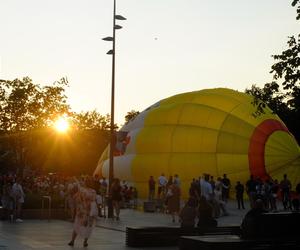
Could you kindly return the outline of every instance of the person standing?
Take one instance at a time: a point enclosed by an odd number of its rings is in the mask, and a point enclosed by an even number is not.
[[[119,214],[120,216],[120,203],[122,199],[122,194],[121,196],[122,188],[120,184],[120,180],[117,178],[115,178],[112,184],[111,189],[111,194],[113,206],[114,210],[115,210],[116,220],[118,220],[120,219]]]
[[[167,209],[170,214],[171,214],[172,218],[172,222],[175,222],[175,219],[176,215],[179,215],[180,207],[180,189],[176,184],[175,186],[174,181],[170,186],[169,184],[168,190],[166,195],[167,203]]]
[[[181,228],[194,228],[195,224],[195,219],[197,215],[197,209],[196,211],[197,204],[197,200],[194,199],[194,197],[190,197],[188,201],[187,201],[185,205],[180,212],[179,216],[181,221]]]
[[[213,207],[214,216],[217,217],[218,217],[221,215],[221,211],[222,211],[222,215],[225,216],[229,215],[226,208],[226,204],[224,200],[223,202],[222,195],[222,191],[223,187],[222,178],[218,177],[216,182],[215,183],[215,187],[213,191],[214,195],[214,202],[212,203]]]
[[[153,177],[154,176],[150,176],[150,177],[148,181],[149,193],[148,197],[149,201],[150,201],[154,200],[155,192],[155,187],[156,183]]]
[[[67,204],[69,209],[70,209],[72,223],[73,221],[74,223],[76,210],[75,196],[78,191],[78,187],[79,183],[76,179],[77,178],[72,178],[71,180],[70,178],[67,187]]]
[[[231,185],[231,183],[229,179],[228,179],[226,174],[224,174],[223,177],[222,181],[223,185],[222,194],[222,198],[224,202],[228,202],[227,201],[229,198],[229,193]]]
[[[243,210],[244,208],[245,210],[243,197],[244,193],[244,185],[239,182],[241,181],[238,181],[236,186],[235,187],[236,194],[236,198],[238,205],[238,209],[241,209],[241,206]]]
[[[166,190],[166,186],[168,182],[168,181],[164,175],[164,173],[162,173],[161,176],[158,177],[158,199],[163,198],[164,198]]]
[[[256,238],[260,236],[259,234],[260,230],[258,230],[259,225],[260,224],[256,222],[260,219],[260,215],[264,213],[267,213],[268,211],[264,209],[264,203],[261,199],[257,199],[254,203],[252,208],[247,212],[242,221],[241,228],[241,237],[246,239],[247,238]]]
[[[290,210],[292,207],[290,195],[290,193],[292,186],[290,181],[287,177],[287,174],[284,174],[283,179],[280,183],[280,186],[282,194],[282,199],[283,205],[285,210],[289,208]]]
[[[166,192],[168,190],[169,186],[171,186],[174,182],[173,181],[173,177],[174,176],[170,175],[167,182],[166,187]]]
[[[180,178],[179,178],[178,174],[175,174],[174,177],[174,184],[180,188],[181,184]]]
[[[100,181],[100,190],[101,190],[100,192],[103,197],[105,197],[107,195],[107,191],[108,185],[107,181],[105,177],[103,177]]]
[[[211,201],[213,196],[213,192],[211,184],[209,182],[209,176],[210,175],[206,174],[204,175],[204,179],[201,179],[200,186],[201,184],[201,196],[204,196],[206,199],[206,201]]]
[[[215,182],[216,183],[214,180],[214,176],[210,176],[210,180],[209,182],[211,185],[214,193],[215,186]]]
[[[22,206],[24,202],[25,195],[21,184],[22,183],[22,179],[18,177],[12,187],[12,194],[13,194],[16,211],[16,222],[23,222],[23,220],[21,218],[21,214]]]
[[[272,211],[277,211],[277,200],[279,188],[278,180],[276,178],[273,183],[272,181],[271,184],[271,192],[270,203],[270,207]]]
[[[78,235],[84,238],[83,246],[86,247],[88,246],[88,240],[92,232],[96,222],[96,219],[98,215],[98,211],[96,201],[96,192],[93,188],[93,180],[89,177],[85,179],[84,186],[79,187],[78,192],[75,194],[76,212],[74,224],[71,241],[67,244],[70,246],[74,246],[74,243],[77,236]]]
[[[201,196],[200,199],[198,209],[198,221],[197,226],[201,228],[201,227],[206,228],[213,228],[217,226],[217,222],[213,217],[213,208],[211,204],[206,200],[205,196]]]
[[[12,223],[13,219],[13,210],[14,200],[12,192],[12,187],[11,183],[7,181],[6,183],[5,181],[2,187],[2,192],[1,201],[3,209],[3,215],[2,219],[6,219],[9,218]]]
[[[248,195],[250,203],[250,207],[253,208],[254,206],[254,205],[256,198],[256,189],[257,183],[254,179],[254,177],[255,176],[251,175],[249,180],[246,183],[246,191]]]

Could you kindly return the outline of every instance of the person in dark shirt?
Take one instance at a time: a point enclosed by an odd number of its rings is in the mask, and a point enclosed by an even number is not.
[[[246,191],[248,195],[250,203],[251,208],[253,208],[254,207],[254,203],[256,199],[256,189],[257,183],[254,179],[254,177],[255,176],[251,175],[249,180],[246,183]]]
[[[285,211],[287,209],[291,209],[292,207],[290,193],[292,186],[290,181],[287,177],[287,174],[284,174],[284,179],[280,182],[280,186],[282,193],[282,200]]]
[[[296,190],[297,194],[300,194],[300,183],[298,183],[296,187]]]
[[[272,182],[271,183],[271,191],[270,202],[270,206],[272,211],[276,211],[277,209],[277,199],[279,188],[278,180],[276,179]]]
[[[195,198],[193,199],[199,200],[200,196],[200,193],[198,191],[199,184],[197,183],[195,179],[194,178],[190,185],[189,192],[189,196]]]
[[[149,201],[153,200],[155,195],[155,185],[156,183],[153,177],[154,176],[150,176],[148,183],[149,191],[149,195],[148,197]]]
[[[244,208],[245,210],[243,197],[244,193],[244,185],[239,182],[241,181],[238,181],[236,187],[235,185],[236,194],[236,198],[238,205],[238,209],[240,209],[242,207],[243,210]]]
[[[190,197],[186,204],[185,205],[182,209],[179,215],[181,222],[181,227],[184,228],[193,228],[195,224],[195,220],[197,213],[196,209],[197,205],[197,201],[194,197]]]
[[[293,208],[295,211],[299,211],[300,209],[300,183],[298,183],[296,187],[296,191],[295,189],[296,192],[294,192],[292,202]]]
[[[198,210],[198,222],[197,226],[200,227],[215,227],[217,226],[217,222],[213,217],[213,208],[211,204],[206,200],[205,196],[201,196],[200,198]]]
[[[259,220],[259,216],[264,213],[265,213],[269,212],[264,209],[264,204],[263,200],[259,199],[258,199],[254,202],[254,206],[248,211],[243,220],[241,226],[241,237],[244,238],[250,238],[259,237],[259,228],[257,228],[258,223],[256,222]]]
[[[229,198],[229,193],[231,185],[231,183],[229,179],[228,179],[226,174],[224,174],[223,177],[222,181],[223,185],[222,192],[222,198],[224,202],[228,202],[227,201]]]

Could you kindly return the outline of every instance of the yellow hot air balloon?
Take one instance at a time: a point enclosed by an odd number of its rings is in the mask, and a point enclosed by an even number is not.
[[[167,176],[177,174],[181,177],[183,195],[186,197],[192,179],[207,173],[216,177],[222,176],[225,172],[232,182],[239,181],[246,182],[251,174],[264,179],[269,178],[281,180],[282,176],[286,173],[294,186],[300,181],[300,150],[297,142],[277,115],[273,114],[270,109],[266,107],[265,114],[256,117],[252,115],[256,109],[252,104],[253,97],[247,94],[224,88],[216,88],[180,94],[167,98],[156,103],[145,110],[121,129],[126,138],[119,141],[123,147],[119,155],[114,157],[114,176],[131,182],[137,187],[140,197],[147,197],[148,189],[148,180],[150,175],[157,177],[163,173]],[[94,174],[98,174],[108,178],[109,166],[109,148],[103,152]]]

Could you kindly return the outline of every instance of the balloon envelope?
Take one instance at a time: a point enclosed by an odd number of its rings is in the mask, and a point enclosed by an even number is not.
[[[180,94],[167,98],[156,103],[145,110],[123,127],[121,131],[126,132],[126,140],[121,141],[124,145],[124,150],[114,157],[114,176],[131,182],[138,190],[140,197],[147,197],[148,189],[148,180],[151,175],[156,178],[163,173],[167,176],[176,174],[180,176],[183,195],[187,196],[190,184],[193,178],[197,178],[204,173],[210,174],[216,178],[226,173],[233,185],[238,181],[245,183],[251,174],[264,179],[271,178],[281,180],[282,176],[286,173],[294,186],[300,181],[300,151],[297,142],[277,115],[273,114],[269,108],[265,107],[265,113],[258,116],[253,115],[256,110],[252,103],[253,97],[247,94],[224,88],[216,88]],[[103,153],[94,174],[99,174],[108,178],[109,162],[109,147]]]

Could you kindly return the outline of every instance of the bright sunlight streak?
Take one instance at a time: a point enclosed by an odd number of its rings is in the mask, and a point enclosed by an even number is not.
[[[55,121],[54,126],[54,127],[58,132],[63,133],[67,132],[68,128],[69,130],[70,125],[68,119],[65,117],[60,117]]]

